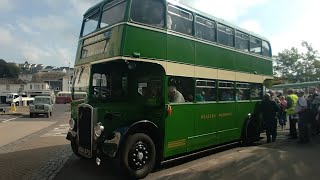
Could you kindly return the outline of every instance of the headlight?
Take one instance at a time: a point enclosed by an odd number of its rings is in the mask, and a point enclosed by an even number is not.
[[[104,129],[104,125],[103,127],[100,121],[99,124],[98,122],[94,128],[94,132],[96,137],[100,137]]]
[[[75,125],[75,121],[71,118],[69,121],[69,125],[71,129],[74,129]]]

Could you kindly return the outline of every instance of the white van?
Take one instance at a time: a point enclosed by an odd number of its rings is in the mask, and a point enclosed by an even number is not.
[[[9,93],[8,95],[7,93],[6,102],[8,104],[15,103],[17,105],[28,105],[35,100],[34,99],[33,97],[29,97],[25,94],[22,94],[20,97],[17,93]]]
[[[15,98],[16,99],[20,97],[19,96],[17,93],[8,93],[6,97],[6,102],[7,104],[11,104]]]

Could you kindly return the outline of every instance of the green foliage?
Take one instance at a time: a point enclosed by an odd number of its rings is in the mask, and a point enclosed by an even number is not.
[[[10,77],[10,78],[14,77],[18,77],[20,72],[20,66],[19,68],[16,64],[12,63],[8,63],[2,59],[0,59],[0,78]]]
[[[305,41],[301,44],[304,50],[305,48],[305,53],[300,53],[297,48],[292,47],[291,49],[286,49],[279,53],[274,57],[276,61],[275,60],[274,67],[274,75],[283,82],[294,83],[299,82],[318,81],[320,76],[320,71],[319,66],[320,68],[319,56],[318,51],[313,49],[312,45]]]

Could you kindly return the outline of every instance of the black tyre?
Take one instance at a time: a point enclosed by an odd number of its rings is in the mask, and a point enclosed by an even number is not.
[[[147,176],[153,169],[155,165],[156,159],[156,151],[154,143],[150,137],[148,135],[140,133],[135,134],[129,135],[125,143],[121,153],[120,159],[121,167],[122,167],[127,171],[130,176],[136,179],[141,179]]]
[[[52,116],[52,112],[50,112],[50,116]]]
[[[260,138],[260,130],[258,121],[255,119],[248,119],[243,130],[242,135],[242,144],[247,146],[248,145],[252,145],[254,142],[259,140]]]
[[[30,118],[33,118],[34,116],[34,114],[32,113],[30,113]]]

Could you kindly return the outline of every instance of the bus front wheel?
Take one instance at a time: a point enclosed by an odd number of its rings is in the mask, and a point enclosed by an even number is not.
[[[133,134],[128,136],[127,140],[124,145],[124,147],[122,150],[120,158],[121,167],[122,167],[127,171],[129,175],[137,179],[141,179],[145,177],[152,171],[155,166],[156,158],[156,151],[154,143],[151,138],[147,135],[142,133],[136,133],[138,134]]]

